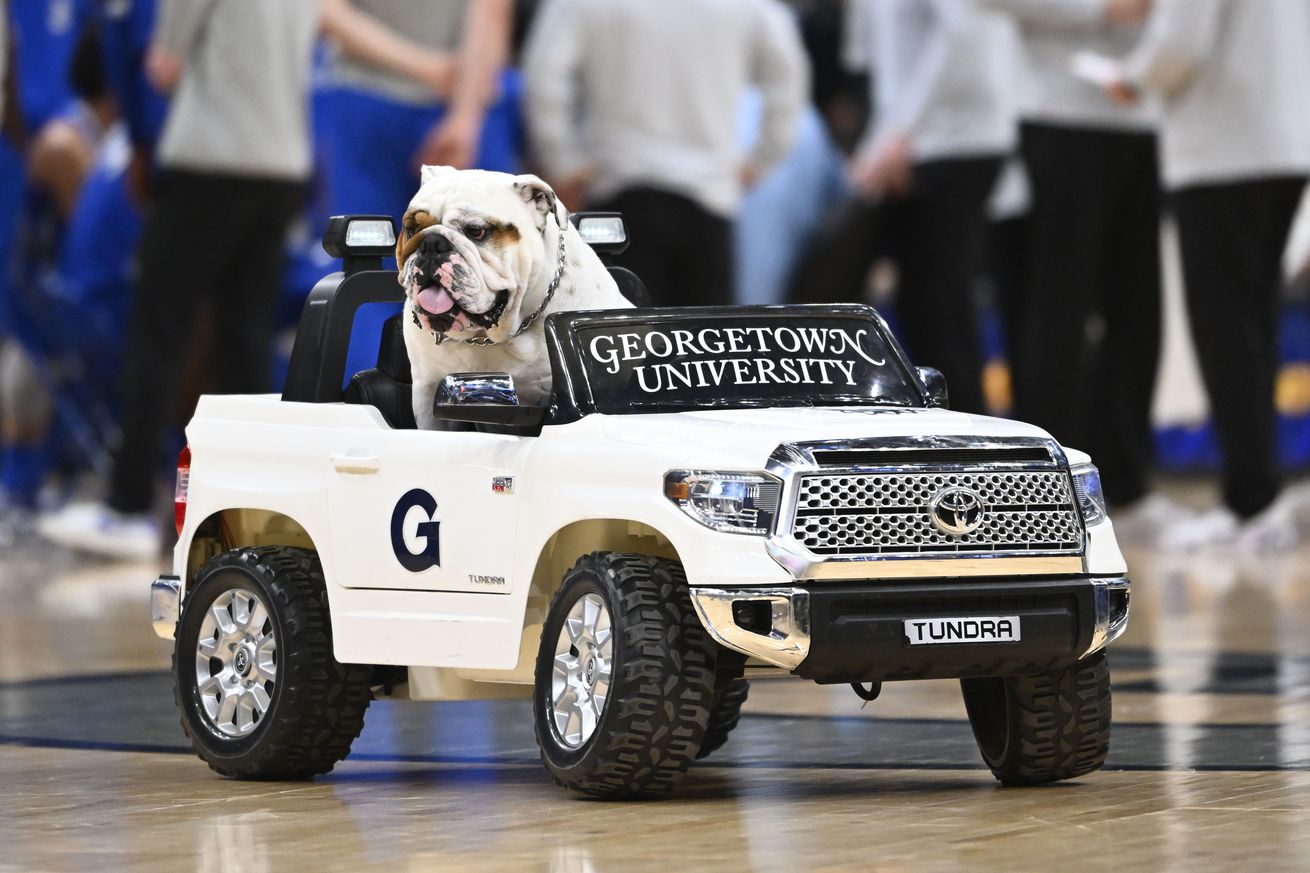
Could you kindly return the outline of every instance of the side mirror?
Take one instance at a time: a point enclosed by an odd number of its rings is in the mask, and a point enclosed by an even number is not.
[[[927,407],[949,409],[949,397],[946,379],[940,370],[930,367],[918,367],[917,372],[927,391]]]
[[[434,401],[433,414],[440,419],[490,425],[529,428],[541,427],[548,407],[520,406],[512,376],[506,373],[456,373],[447,375],[438,388]]]

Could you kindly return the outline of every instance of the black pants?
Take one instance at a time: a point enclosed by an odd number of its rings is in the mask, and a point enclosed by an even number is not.
[[[1278,363],[1277,320],[1283,248],[1307,179],[1295,177],[1183,188],[1171,194],[1171,206],[1178,224],[1191,330],[1224,461],[1223,488],[1225,503],[1244,519],[1258,513],[1275,500],[1280,486],[1276,450],[1275,380]]]
[[[274,313],[283,278],[285,235],[304,198],[304,186],[299,183],[191,173],[171,173],[165,178],[146,221],[139,252],[140,276],[129,325],[124,367],[124,398],[121,442],[116,451],[108,501],[112,508],[129,513],[147,512],[152,506],[163,432],[175,413],[184,372],[196,338],[197,316],[203,304],[210,303],[214,328],[214,387],[218,393],[256,393],[268,390]]]
[[[1009,329],[1012,348],[1017,417],[1045,428],[1064,444],[1089,451],[1101,469],[1107,497],[1114,504],[1129,503],[1145,495],[1154,454],[1150,415],[1158,364],[1161,324],[1160,259],[1160,185],[1155,135],[1025,123],[1022,129],[1022,150],[1032,190],[1027,300],[1012,308]],[[1089,325],[1101,327],[1089,337]]]
[[[625,190],[608,201],[594,206],[597,211],[622,212],[630,241],[628,249],[614,260],[616,264],[630,269],[643,281],[655,307],[725,305],[733,301],[732,222],[708,211],[695,201],[682,195],[660,189],[640,187]]]
[[[791,283],[788,299],[796,303],[862,301],[865,281],[871,262],[885,254],[892,256],[900,268],[897,306],[903,337],[916,363],[938,367],[947,378],[952,408],[970,412],[984,412],[981,382],[982,360],[972,289],[980,268],[987,227],[984,209],[1002,163],[998,157],[928,161],[913,167],[913,189],[907,198],[872,204],[853,198],[840,206],[819,233]]]

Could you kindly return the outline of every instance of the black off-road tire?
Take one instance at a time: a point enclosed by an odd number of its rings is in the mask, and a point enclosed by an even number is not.
[[[364,714],[371,700],[372,667],[340,664],[334,659],[327,596],[319,560],[314,552],[296,548],[271,546],[233,550],[217,555],[201,570],[186,597],[176,630],[173,663],[174,690],[182,725],[198,756],[220,775],[248,780],[284,780],[303,779],[328,772],[346,756],[363,726]],[[248,735],[237,737],[226,736],[213,725],[201,704],[195,664],[200,629],[209,608],[223,593],[236,588],[252,592],[263,601],[276,635],[276,671],[267,711]]]
[[[1111,687],[1106,655],[1102,650],[1060,671],[1032,676],[962,679],[961,683],[968,716],[984,761],[1002,784],[1016,786],[1044,784],[1083,776],[1102,767],[1108,752],[1111,728]]]
[[[739,724],[742,708],[748,696],[750,686],[748,681],[739,675],[732,677],[724,677],[720,675],[721,683],[716,688],[711,706],[705,737],[697,754],[697,760],[704,759],[719,749],[727,742],[729,735]]]
[[[649,798],[667,794],[680,782],[704,741],[714,687],[716,648],[694,613],[682,567],[676,562],[637,554],[597,552],[582,557],[566,575],[551,603],[544,627],[537,661],[534,695],[534,728],[543,763],[557,784],[592,796],[611,799]],[[552,716],[551,681],[556,643],[569,611],[578,600],[590,593],[598,594],[609,611],[613,644],[609,693],[592,735],[578,748],[571,748],[560,738]]]

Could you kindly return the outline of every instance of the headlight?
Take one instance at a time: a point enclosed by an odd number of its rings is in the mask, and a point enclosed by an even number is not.
[[[1094,465],[1086,464],[1071,468],[1076,496],[1085,525],[1092,526],[1105,520],[1107,512],[1099,471]]]
[[[669,472],[665,478],[664,494],[696,521],[716,531],[757,535],[766,535],[771,532],[776,514],[782,484],[771,476],[761,473],[740,473],[682,470]]]

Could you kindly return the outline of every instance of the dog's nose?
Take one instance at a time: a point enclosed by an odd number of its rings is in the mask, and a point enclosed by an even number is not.
[[[436,233],[429,233],[424,235],[417,248],[416,253],[415,265],[420,277],[429,280],[433,278],[442,264],[446,262],[453,251],[452,243],[444,236]]]
[[[447,254],[453,250],[453,246],[447,237],[438,233],[430,233],[425,235],[419,245],[418,249],[421,254],[429,255],[433,256]]]

